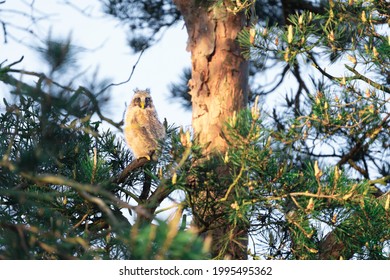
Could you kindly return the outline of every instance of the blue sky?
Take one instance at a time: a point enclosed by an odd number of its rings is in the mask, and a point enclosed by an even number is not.
[[[132,54],[126,42],[127,29],[116,20],[102,13],[98,0],[68,0],[91,15],[86,16],[68,5],[63,4],[66,0],[6,0],[5,4],[0,4],[0,16],[2,20],[16,24],[21,27],[29,27],[43,41],[51,31],[53,37],[67,37],[70,33],[74,43],[85,50],[79,55],[80,72],[87,70],[91,75],[97,66],[99,69],[99,76],[103,78],[108,77],[116,84],[127,80],[138,58],[138,54]],[[187,33],[183,25],[179,23],[176,27],[168,30],[157,45],[147,50],[142,56],[129,83],[112,87],[111,100],[103,113],[116,121],[120,121],[129,102],[134,88],[150,88],[160,119],[166,118],[170,124],[174,123],[178,125],[187,126],[191,125],[191,113],[184,110],[178,102],[169,98],[168,87],[170,83],[178,81],[184,67],[190,66],[190,55],[186,50]],[[28,45],[38,45],[40,40],[24,31],[9,28],[9,34],[20,38],[23,42],[16,42],[10,38],[8,43],[4,44],[3,35],[0,31],[0,63],[7,59],[8,62],[18,61],[24,55],[24,60],[17,67],[38,72],[43,72],[47,70],[42,66],[39,56]],[[274,94],[267,99],[268,108],[276,101],[281,101],[285,93],[295,92],[296,82],[291,78],[281,88],[278,93]],[[29,17],[11,12],[3,12],[7,9],[11,10],[22,11],[29,15],[32,11],[30,7],[30,3],[34,3],[33,16],[41,17],[39,11],[47,16],[32,25]],[[271,83],[276,76],[269,73],[261,73],[260,83],[265,86],[274,87]],[[343,75],[344,68],[336,65],[327,65],[327,71],[337,75]],[[4,108],[2,97],[7,95],[7,89],[0,84],[0,111]],[[171,201],[166,201],[165,207],[170,205]],[[302,69],[308,73],[310,69]],[[23,77],[27,81],[30,77]]]
[[[21,27],[28,27],[38,36],[33,36],[23,31],[10,27],[9,34],[21,39],[21,42],[17,42],[8,37],[8,43],[4,44],[4,36],[0,32],[0,63],[7,60],[7,64],[18,60],[24,55],[23,61],[14,67],[31,71],[46,73],[48,69],[43,65],[38,53],[31,46],[38,47],[51,31],[52,38],[67,38],[70,33],[74,44],[85,50],[80,53],[77,63],[81,66],[74,73],[88,71],[91,75],[99,66],[99,78],[111,78],[113,83],[120,83],[127,80],[140,55],[133,54],[126,42],[127,29],[116,20],[102,13],[98,0],[68,1],[77,4],[79,8],[92,15],[86,16],[68,5],[63,4],[66,0],[34,0],[8,0],[0,6],[0,16],[3,20],[16,24]],[[119,122],[122,118],[135,88],[150,88],[160,120],[166,118],[169,124],[173,124],[187,128],[191,123],[191,112],[187,111],[176,101],[169,98],[168,84],[179,80],[183,68],[190,66],[190,54],[186,50],[187,33],[183,25],[179,25],[166,31],[160,42],[143,53],[130,81],[119,86],[112,87],[109,104],[102,109],[105,116]],[[34,5],[33,15],[38,18],[44,13],[44,18],[31,25],[30,18],[13,12],[3,12],[7,10],[22,11],[28,15],[32,14],[30,6],[33,1]],[[0,83],[0,112],[4,107],[2,97],[9,97],[9,89]],[[23,76],[23,80],[32,82],[36,81],[36,77]],[[162,208],[172,206],[172,201],[166,200],[161,206]],[[161,214],[161,218],[167,217],[173,210]],[[115,129],[108,124],[104,124],[103,129]],[[119,137],[123,137],[121,130],[117,132]],[[179,198],[181,194],[177,193],[175,197]],[[74,86],[78,87],[77,81]]]
[[[68,37],[70,33],[74,43],[79,47],[85,49],[79,56],[78,62],[81,67],[75,73],[87,70],[91,75],[98,66],[101,78],[108,77],[116,84],[127,80],[138,58],[138,54],[132,54],[131,49],[127,46],[126,35],[129,31],[115,19],[102,13],[102,9],[99,0],[6,0],[5,4],[0,4],[0,19],[15,24],[21,28],[29,27],[37,36],[30,35],[24,31],[9,27],[8,33],[23,41],[18,43],[9,38],[9,44],[4,44],[3,34],[0,29],[0,63],[7,59],[9,63],[18,60],[24,55],[24,61],[18,67],[39,72],[48,71],[43,66],[37,54],[29,45],[37,45],[51,33],[53,37]],[[119,86],[112,87],[111,100],[103,111],[106,116],[116,121],[121,120],[135,88],[150,88],[160,119],[166,118],[169,124],[181,125],[186,127],[191,125],[191,113],[183,109],[178,101],[169,99],[168,85],[179,80],[183,68],[190,66],[190,55],[186,50],[187,34],[183,23],[178,23],[176,27],[166,30],[158,44],[144,52],[130,81]],[[297,83],[289,72],[282,85],[273,93],[261,99],[260,103],[263,110],[270,112],[276,103],[282,104],[286,94],[290,95],[296,93]],[[274,87],[283,65],[279,64],[271,70],[263,71],[258,74],[256,82],[265,91]],[[330,63],[325,57],[320,63],[326,71],[336,76],[352,75],[344,68],[343,63],[352,64],[347,60],[340,60],[336,63]],[[316,78],[322,78],[311,64],[301,66],[302,77],[315,95],[315,89],[311,86],[310,75]],[[0,101],[8,90],[0,82]],[[328,148],[320,143],[314,143],[317,149],[324,150]],[[69,2],[85,12],[87,16],[70,5],[63,4]],[[359,71],[366,74],[370,70],[363,65]],[[388,33],[388,26],[383,26],[378,32]],[[24,15],[6,10],[23,11]],[[34,16],[36,20],[32,25],[30,15]],[[5,106],[0,102],[0,110]],[[34,9],[31,9],[31,3],[34,3]],[[363,89],[368,85],[362,83]],[[30,80],[26,75],[23,79]]]
[[[38,55],[29,45],[35,46],[51,32],[53,38],[61,37],[66,38],[70,33],[74,44],[85,50],[78,57],[79,71],[87,70],[91,75],[98,66],[100,78],[111,78],[114,83],[119,83],[127,80],[139,55],[132,53],[126,42],[127,27],[120,24],[117,20],[102,13],[99,2],[95,0],[69,1],[90,15],[85,15],[68,5],[63,4],[65,0],[34,0],[8,0],[0,7],[2,11],[0,15],[4,21],[15,23],[21,27],[28,27],[36,34],[39,39],[25,32],[9,27],[8,34],[21,38],[22,42],[16,42],[9,37],[8,43],[4,45],[4,38],[2,33],[0,40],[0,62],[4,61],[11,62],[19,60],[22,55],[25,59],[16,67],[28,70],[43,72],[48,69],[43,68]],[[158,44],[144,52],[131,79],[128,83],[112,88],[111,101],[104,111],[106,115],[116,121],[120,121],[133,93],[133,88],[150,88],[160,119],[166,118],[170,124],[174,123],[178,125],[187,126],[191,124],[191,113],[183,109],[179,103],[169,98],[168,85],[172,82],[178,81],[183,68],[190,65],[190,55],[186,50],[187,33],[183,25],[179,25],[166,32]],[[28,15],[34,15],[38,20],[32,25],[30,18],[7,10],[22,11]],[[7,95],[7,89],[0,85],[0,97]],[[34,10],[31,9],[30,3],[34,3]],[[39,19],[43,14],[43,19]]]

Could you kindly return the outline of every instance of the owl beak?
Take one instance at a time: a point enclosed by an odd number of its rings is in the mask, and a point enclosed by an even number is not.
[[[144,109],[145,107],[145,101],[141,101],[140,104],[141,108]]]

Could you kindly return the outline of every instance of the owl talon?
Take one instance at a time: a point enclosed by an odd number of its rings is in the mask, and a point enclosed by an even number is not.
[[[146,158],[149,162],[151,159],[149,155],[146,155],[138,158],[137,159],[139,162],[142,158]]]

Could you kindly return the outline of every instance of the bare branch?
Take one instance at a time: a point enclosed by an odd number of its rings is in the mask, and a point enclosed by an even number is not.
[[[128,83],[131,79],[138,64],[143,54],[146,49],[146,47],[142,49],[139,55],[135,64],[133,65],[132,70],[129,76],[125,81],[117,83],[112,83],[103,88],[99,93],[99,94],[105,91],[109,88],[113,86],[117,86],[122,85]]]
[[[4,44],[7,44],[8,40],[7,39],[7,31],[5,22],[1,22],[3,31],[4,39]]]
[[[118,177],[114,178],[113,177],[112,183],[114,183],[118,184],[123,183],[132,171],[143,166],[144,165],[149,161],[147,158],[141,158],[139,159],[133,160],[122,172]]]
[[[76,93],[76,92],[81,93],[88,97],[93,106],[93,108],[101,120],[105,121],[110,124],[119,129],[121,129],[122,121],[118,123],[109,118],[104,116],[101,110],[95,95],[86,88],[81,86],[76,90],[68,86],[62,85],[48,77],[45,74],[32,71],[28,71],[19,69],[10,69],[9,67],[15,64],[20,62],[23,58],[23,57],[18,61],[13,63],[9,66],[1,70],[4,70],[2,81],[16,87],[22,87],[28,89],[25,94],[29,94],[32,97],[38,97],[38,95],[43,95],[47,96],[50,100],[56,100],[59,99],[47,93],[42,92],[44,91],[37,92],[34,87],[20,81],[11,76],[6,74],[7,72],[14,73],[19,73],[38,77],[40,81],[45,81],[49,84],[53,84],[66,91]]]

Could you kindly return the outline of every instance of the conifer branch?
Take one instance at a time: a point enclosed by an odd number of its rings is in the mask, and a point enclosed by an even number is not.
[[[385,92],[390,93],[390,88],[384,85],[379,84],[373,81],[367,77],[361,74],[355,69],[345,64],[344,66],[350,71],[356,75],[357,76],[351,77],[348,78],[351,79],[357,79],[362,80],[372,86],[377,89]]]
[[[99,103],[95,95],[86,88],[81,86],[76,90],[68,86],[61,85],[61,84],[48,77],[44,74],[33,71],[28,71],[20,69],[11,69],[10,67],[22,61],[23,57],[21,59],[13,63],[6,67],[0,69],[0,75],[2,81],[16,87],[23,89],[23,94],[27,95],[33,98],[45,97],[56,102],[61,102],[61,99],[43,91],[41,88],[37,92],[36,88],[15,78],[7,73],[18,73],[37,77],[40,81],[44,81],[50,84],[55,85],[62,89],[72,93],[79,93],[83,94],[88,97],[93,106],[94,110],[101,120],[106,122],[121,130],[122,122],[118,123],[107,117],[102,114]]]
[[[149,161],[147,158],[143,157],[143,158],[133,160],[119,175],[120,176],[115,177],[112,179],[112,183],[119,184],[124,183],[126,179],[132,171],[143,166]]]

